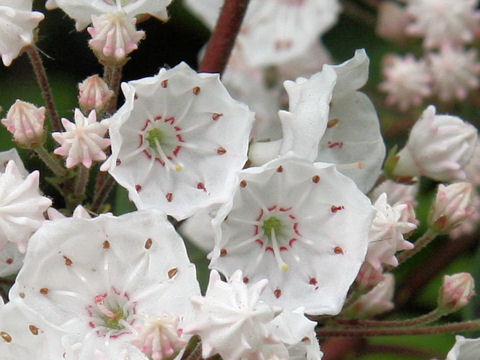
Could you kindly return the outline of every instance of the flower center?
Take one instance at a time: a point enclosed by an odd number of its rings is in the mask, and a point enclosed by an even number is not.
[[[152,129],[147,131],[147,134],[146,139],[150,145],[151,147],[155,148],[157,143],[161,145],[164,145],[164,135],[162,131],[158,128],[154,128]]]
[[[262,227],[264,231],[264,234],[269,238],[267,239],[271,239],[273,231],[277,237],[282,235],[282,232],[283,226],[282,222],[278,217],[272,216],[271,217],[265,220]]]

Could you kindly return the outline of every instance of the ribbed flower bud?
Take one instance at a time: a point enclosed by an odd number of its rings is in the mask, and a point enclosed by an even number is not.
[[[461,182],[446,186],[442,184],[439,185],[435,199],[430,211],[429,222],[429,226],[434,230],[440,233],[447,233],[454,228],[459,225],[472,214],[473,210],[471,206],[473,197],[473,187],[471,183]]]
[[[7,117],[0,121],[6,126],[8,131],[12,133],[15,142],[22,148],[31,148],[43,144],[45,140],[44,122],[45,118],[45,108],[43,107],[38,108],[32,104],[19,100],[17,100],[10,108],[7,114]]]
[[[423,113],[421,118],[416,122],[411,131],[406,146],[397,154],[398,161],[393,171],[394,176],[407,177],[422,175],[440,181],[461,180],[465,178],[464,166],[468,163],[473,153],[477,138],[477,131],[474,126],[465,122],[458,117],[447,115],[436,115],[436,108],[430,104]]]
[[[454,312],[467,305],[471,297],[475,294],[474,289],[474,279],[470,273],[458,273],[450,276],[444,275],[437,302],[439,307],[449,312]]]
[[[79,97],[78,101],[81,109],[84,114],[88,114],[91,110],[95,110],[98,112],[102,111],[105,106],[112,96],[113,92],[108,86],[102,78],[97,75],[94,75],[87,78],[82,82],[78,84],[79,92]]]

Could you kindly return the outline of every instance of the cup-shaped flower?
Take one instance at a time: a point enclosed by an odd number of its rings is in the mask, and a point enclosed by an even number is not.
[[[267,325],[282,309],[275,309],[260,299],[260,295],[265,289],[268,281],[264,279],[252,284],[246,284],[241,271],[237,270],[226,282],[222,281],[218,272],[212,269],[205,297],[198,296],[191,298],[196,311],[196,319],[184,328],[185,332],[200,335],[202,342],[202,357],[207,358],[218,353],[224,360],[238,360],[243,358],[250,359],[262,358],[261,353],[262,348],[265,344],[280,343],[279,339],[275,339]],[[279,357],[283,358],[287,349],[283,347]]]
[[[94,75],[87,78],[82,82],[78,84],[79,94],[78,100],[81,110],[85,113],[90,113],[91,110],[95,110],[100,113],[104,108],[113,95],[113,91],[112,91],[101,77],[97,75]]]
[[[45,140],[44,119],[45,121],[45,108],[43,107],[38,108],[33,104],[19,100],[17,100],[10,108],[6,117],[1,120],[2,124],[6,126],[8,131],[13,135],[15,141],[20,147],[27,148],[31,148],[43,144]]]
[[[471,339],[458,335],[455,337],[456,341],[454,346],[447,355],[446,360],[478,360],[478,355],[480,351],[480,339]]]
[[[80,163],[87,168],[91,167],[93,161],[101,161],[107,159],[104,151],[110,144],[110,140],[104,138],[108,128],[106,121],[97,122],[95,109],[91,111],[86,118],[79,109],[75,109],[75,124],[62,117],[62,123],[66,131],[61,133],[59,132],[52,133],[52,137],[62,146],[54,150],[54,153],[66,157],[66,167],[70,168]]]
[[[109,359],[130,358],[146,360],[150,357],[160,359],[173,355],[187,338],[182,333],[182,326],[193,312],[189,297],[200,294],[194,266],[189,262],[183,242],[163,213],[151,210],[130,213],[119,217],[106,214],[93,219],[69,218],[46,222],[32,238],[24,265],[10,294],[10,298],[19,298],[33,309],[38,310],[54,325],[66,333],[62,341],[66,348],[66,359],[89,360],[95,358]]]
[[[458,117],[447,115],[436,115],[436,108],[430,104],[423,113],[421,117],[412,128],[405,146],[397,155],[398,161],[393,171],[394,175],[407,177],[423,175],[439,181],[447,181],[465,178],[464,166],[468,163],[473,153],[477,139],[477,131],[474,126],[465,122]]]
[[[93,26],[87,29],[92,38],[89,42],[90,47],[103,64],[123,65],[127,60],[127,55],[138,48],[138,44],[145,36],[145,31],[136,31],[136,18],[128,16],[120,11],[115,13],[109,13],[99,16],[92,16],[92,20]]]
[[[210,255],[212,259],[210,266],[229,276],[239,269],[243,270],[244,282],[255,282],[265,278],[269,280],[268,286],[261,296],[267,302],[291,311],[302,306],[307,314],[337,314],[342,307],[348,288],[355,278],[364,259],[368,241],[368,235],[373,215],[373,209],[370,202],[355,185],[351,179],[337,172],[334,165],[311,162],[291,156],[285,156],[264,165],[243,170],[233,199],[219,210],[214,222],[216,234],[215,247]]]
[[[4,172],[0,174],[0,249],[4,248],[8,242],[16,243],[20,252],[25,252],[28,241],[31,235],[41,226],[45,219],[43,214],[51,204],[51,200],[40,195],[39,190],[39,172],[35,171],[24,178],[18,169],[14,161],[9,161]]]
[[[474,286],[474,280],[471,274],[467,273],[458,273],[453,275],[445,275],[443,278],[442,285],[440,289],[437,302],[439,308],[449,313],[454,312],[462,308],[468,304],[472,296],[475,295]]]
[[[392,302],[394,293],[395,277],[391,274],[388,273],[384,275],[383,280],[377,284],[374,288],[364,295],[363,295],[348,308],[346,315],[356,318],[370,318],[390,310],[394,308],[394,303]]]
[[[53,9],[59,7],[69,16],[75,20],[75,24],[77,31],[81,31],[92,22],[92,16],[99,16],[112,13],[121,12],[131,18],[141,14],[149,14],[163,21],[167,20],[168,16],[166,8],[172,0],[47,0],[46,5],[46,9]]]
[[[44,17],[42,13],[36,11],[32,11],[32,0],[18,0],[14,1],[8,0],[0,0],[0,53],[4,65],[9,66],[13,60],[18,57],[23,47],[33,44],[33,31]]]
[[[110,174],[129,191],[129,196],[138,208],[159,208],[179,220],[189,217],[197,210],[213,204],[227,201],[235,187],[236,174],[243,166],[247,158],[248,137],[253,119],[253,115],[246,106],[232,99],[220,81],[218,75],[197,73],[183,63],[170,70],[162,69],[158,75],[123,84],[122,88],[127,101],[111,119],[110,135],[112,143],[112,155],[108,161]]]
[[[437,191],[436,196],[430,210],[428,221],[430,228],[435,231],[441,233],[447,233],[459,225],[472,214],[473,210],[471,206],[473,197],[473,188],[472,183],[460,182],[452,184],[446,186],[442,184],[439,185]]]
[[[61,330],[57,329],[50,324],[42,317],[41,313],[29,308],[24,302],[18,299],[3,305],[0,298],[0,353],[3,360],[27,359],[38,360],[44,360],[61,359],[64,352],[61,342],[61,338],[64,334]]]
[[[367,253],[366,259],[375,269],[380,269],[383,263],[393,266],[397,266],[398,262],[395,256],[396,252],[413,248],[413,244],[404,239],[404,234],[410,233],[416,229],[417,225],[414,219],[410,219],[408,205],[404,203],[398,203],[392,206],[388,204],[386,192],[379,196],[374,205],[376,212],[370,231],[369,245]]]

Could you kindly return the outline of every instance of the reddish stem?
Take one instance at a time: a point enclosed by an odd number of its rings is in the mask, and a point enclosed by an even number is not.
[[[222,73],[226,66],[235,42],[235,41],[248,6],[249,0],[225,0],[223,7],[220,14],[215,28],[210,39],[203,59],[199,68],[199,72],[214,73]]]

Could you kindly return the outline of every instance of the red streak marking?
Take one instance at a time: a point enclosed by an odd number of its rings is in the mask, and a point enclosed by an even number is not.
[[[263,216],[263,209],[261,209],[260,212],[259,216],[256,218],[256,221],[260,221],[260,220]]]
[[[256,239],[255,242],[256,242],[263,247],[264,243],[262,240],[258,239]]]
[[[290,214],[289,213],[289,217],[294,220],[297,218],[293,215],[291,214]]]
[[[151,159],[152,157],[152,156],[147,150],[143,150],[143,152],[147,157],[147,158]]]
[[[283,207],[279,208],[279,211],[284,212],[286,212],[292,209],[292,207],[286,208],[281,208]]]
[[[167,80],[163,80],[161,83],[161,85],[163,88],[167,88],[168,84],[168,78]]]
[[[142,134],[139,134],[140,142],[139,146],[140,148],[143,144],[144,140],[144,138]]]
[[[162,119],[162,116],[160,115],[158,115],[154,117],[154,120],[157,121]]]
[[[162,166],[165,166],[165,162],[161,159],[157,157],[156,156],[155,161],[159,162]]]
[[[171,124],[172,126],[175,120],[175,119],[174,117],[170,117],[168,118],[167,118],[163,121],[166,122],[167,122]]]
[[[180,131],[182,129],[180,127],[176,126],[174,126],[174,128],[176,131]]]
[[[329,121],[328,120],[327,127],[327,128],[331,128],[336,125],[338,124],[339,120],[338,118],[335,118],[333,119]]]
[[[302,236],[302,235],[299,231],[298,229],[299,223],[294,223],[294,224],[293,228],[295,233],[300,236]]]
[[[276,209],[278,207],[275,205],[273,206],[268,208],[269,211],[272,211]]]
[[[332,213],[336,213],[337,211],[345,209],[344,208],[344,206],[336,206],[332,205],[331,210]]]
[[[292,247],[293,243],[297,241],[297,239],[295,238],[293,238],[289,240],[289,246]]]
[[[257,235],[259,232],[259,227],[260,226],[256,225],[254,227],[254,235]]]
[[[151,122],[151,121],[152,120],[148,119],[145,124],[141,130],[144,131]]]
[[[287,247],[283,246],[281,246],[280,249],[280,251],[284,251],[288,250]]]
[[[343,142],[330,142],[329,140],[328,145],[328,147],[331,148],[336,148],[334,147],[342,148],[343,146]]]
[[[176,136],[177,138],[180,142],[184,142],[184,140],[181,134],[177,134]]]
[[[315,278],[311,278],[309,282],[309,284],[313,285],[317,285],[317,280]]]
[[[268,246],[269,247],[266,247],[265,251],[271,251],[273,254],[274,251],[272,247]]]
[[[223,117],[223,113],[214,113],[212,116],[212,120],[216,120],[214,121],[218,120],[222,115]]]
[[[173,200],[173,194],[171,193],[167,193],[166,196],[167,201],[170,202]]]
[[[222,155],[226,153],[227,152],[225,148],[221,147],[220,146],[217,150],[217,154]]]
[[[92,328],[95,328],[96,327],[94,323],[93,322],[89,322],[89,326]]]
[[[178,145],[180,146],[177,146],[173,152],[174,155],[177,156],[178,156],[179,151],[181,150],[182,146]]]

